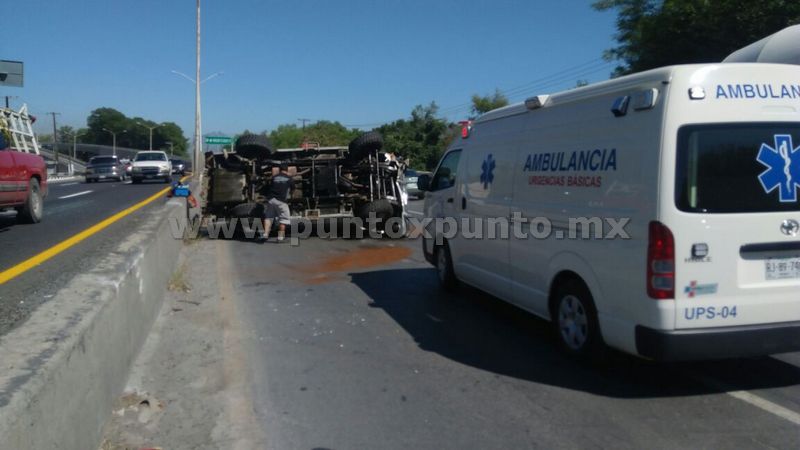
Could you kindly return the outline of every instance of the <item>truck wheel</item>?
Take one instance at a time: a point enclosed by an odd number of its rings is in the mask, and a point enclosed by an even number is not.
[[[267,158],[271,156],[273,152],[272,146],[269,140],[265,135],[255,134],[245,134],[236,139],[235,150],[236,154],[248,159]]]
[[[551,311],[554,326],[561,349],[570,355],[580,359],[597,361],[602,358],[605,346],[600,331],[596,308],[590,293],[583,283],[577,280],[567,280],[556,289],[552,302]]]
[[[18,220],[24,223],[36,223],[40,222],[43,214],[43,201],[38,180],[34,178],[29,180],[29,194],[24,205],[22,207],[18,213]]]
[[[446,291],[451,292],[455,290],[458,284],[458,281],[455,275],[453,267],[451,255],[446,241],[443,245],[436,246],[434,252],[434,259],[437,272],[437,277],[439,281],[440,287]]]
[[[352,163],[359,162],[368,156],[372,151],[380,150],[383,146],[383,137],[379,132],[373,131],[365,133],[351,141],[348,147],[349,152],[346,161]]]
[[[381,199],[362,205],[359,209],[358,216],[364,221],[364,225],[370,232],[379,232],[383,230],[388,219],[394,215],[394,209],[388,199]],[[366,221],[370,216],[372,212],[378,220],[376,223],[370,223]]]

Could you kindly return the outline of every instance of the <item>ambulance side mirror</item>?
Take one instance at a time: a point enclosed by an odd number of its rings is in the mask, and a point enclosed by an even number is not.
[[[421,174],[420,176],[419,174],[417,181],[417,188],[423,191],[428,191],[430,190],[430,186],[431,176],[427,174]]]

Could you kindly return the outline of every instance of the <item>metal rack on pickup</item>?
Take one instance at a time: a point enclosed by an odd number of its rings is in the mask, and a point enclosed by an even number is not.
[[[23,105],[18,112],[8,108],[0,108],[0,130],[7,131],[9,135],[11,147],[18,151],[28,153],[39,154],[39,148],[38,143],[32,128],[32,125],[36,118],[28,114],[27,105]]]

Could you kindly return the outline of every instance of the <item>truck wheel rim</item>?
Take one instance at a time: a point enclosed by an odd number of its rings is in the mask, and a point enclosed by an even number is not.
[[[33,191],[31,194],[32,211],[36,217],[40,217],[42,213],[42,203],[38,193],[38,191]]]
[[[561,338],[568,347],[573,350],[580,350],[585,344],[588,337],[588,319],[586,311],[580,299],[573,295],[566,295],[561,300],[559,304],[558,321]]]

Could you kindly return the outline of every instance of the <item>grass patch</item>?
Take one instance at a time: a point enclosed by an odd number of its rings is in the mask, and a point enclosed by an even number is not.
[[[191,288],[186,278],[187,276],[187,269],[185,261],[171,276],[170,280],[168,284],[168,290],[174,292],[180,292],[187,293],[191,291]]]

